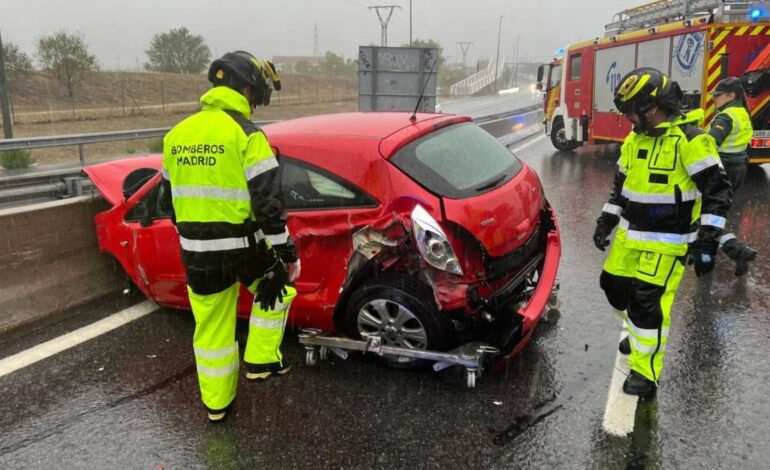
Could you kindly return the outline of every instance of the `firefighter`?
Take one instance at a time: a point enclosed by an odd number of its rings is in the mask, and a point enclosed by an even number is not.
[[[286,225],[286,214],[280,188],[279,164],[264,133],[249,120],[255,106],[269,104],[273,88],[280,91],[280,77],[273,65],[242,50],[225,54],[210,65],[208,77],[214,86],[200,98],[201,111],[181,121],[164,137],[163,183],[171,197],[174,219],[179,236],[189,298],[196,324],[193,345],[201,394],[211,422],[225,419],[235,397],[239,371],[239,350],[235,335],[237,302],[241,283],[255,294],[244,356],[247,380],[263,380],[275,374],[284,375],[289,368],[280,351],[288,310],[296,291],[288,284],[299,275],[300,263]]]
[[[733,192],[737,191],[745,179],[748,159],[747,148],[753,134],[753,130],[744,90],[740,79],[736,77],[729,77],[720,81],[714,90],[710,93],[719,112],[707,128],[707,132],[715,139],[719,155],[732,186]],[[757,251],[745,245],[736,239],[735,235],[729,233],[724,235],[720,241],[720,246],[725,254],[736,262],[736,275],[740,276],[748,272],[748,262],[754,260],[757,255]]]
[[[746,176],[748,159],[747,148],[753,134],[751,119],[747,109],[746,97],[740,79],[736,77],[728,77],[718,83],[715,89],[711,93],[718,112],[706,130],[716,141],[720,158],[731,183],[734,193],[741,186]]]
[[[627,322],[629,336],[620,345],[621,351],[629,353],[630,372],[623,385],[624,393],[647,398],[654,397],[662,370],[670,323],[670,310],[687,262],[694,265],[696,275],[700,276],[714,269],[719,240],[731,202],[731,187],[717,157],[714,141],[697,126],[703,115],[702,109],[683,114],[679,110],[682,94],[678,85],[656,69],[640,67],[623,77],[615,92],[615,107],[630,120],[634,127],[623,143],[612,190],[599,218],[593,239],[596,246],[603,251],[611,243],[607,240],[616,225],[617,231],[600,278],[600,284],[610,303]]]

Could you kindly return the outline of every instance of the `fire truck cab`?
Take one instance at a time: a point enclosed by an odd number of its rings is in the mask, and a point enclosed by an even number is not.
[[[706,116],[705,125],[715,116],[716,108],[709,94],[721,79],[730,76],[742,77],[755,133],[748,149],[750,163],[770,163],[770,17],[768,13],[770,1],[744,2],[712,0],[661,0],[618,13],[611,24],[607,25],[605,36],[572,45],[565,49],[563,55],[538,69],[538,87],[546,93],[544,99],[546,132],[558,150],[571,150],[585,143],[621,142],[631,130],[631,124],[614,109],[613,94],[621,78],[636,67],[656,67],[678,82],[684,93],[687,107],[703,107]]]

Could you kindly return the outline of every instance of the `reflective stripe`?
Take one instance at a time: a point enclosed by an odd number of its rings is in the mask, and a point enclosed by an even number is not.
[[[255,316],[252,316],[250,320],[250,325],[253,326],[265,329],[279,329],[283,328],[284,323],[283,319],[270,320]],[[278,306],[276,306],[276,310],[278,310]]]
[[[650,204],[676,204],[675,194],[670,193],[666,194],[656,193],[636,193],[624,188],[622,191],[622,195],[630,201],[634,202]],[[700,191],[682,192],[682,202],[693,201],[701,197]]]
[[[221,251],[239,249],[248,247],[248,239],[243,237],[239,238],[228,238],[205,240],[188,239],[181,236],[179,237],[181,248],[186,251],[197,252],[204,252]]]
[[[719,245],[720,247],[726,243],[727,242],[733,239],[737,239],[735,235],[731,233],[730,233],[723,235],[719,240]]]
[[[162,178],[168,181],[170,181],[170,176],[167,168],[163,167],[162,170]]]
[[[250,166],[245,169],[245,173],[247,181],[249,181],[255,177],[270,170],[278,167],[278,163],[276,157],[269,157],[254,164]]]
[[[239,367],[239,362],[237,360],[232,363],[226,366],[220,367],[209,367],[197,365],[197,369],[198,373],[211,377],[221,377],[229,375],[235,371],[237,371]]]
[[[284,230],[284,232],[280,234],[265,234],[265,239],[272,245],[276,245],[287,244],[289,236],[288,230]]]
[[[641,344],[633,335],[629,335],[629,339],[632,344],[634,350],[646,354],[653,354],[657,352],[660,353],[665,349],[665,345],[661,342],[660,347],[657,345],[652,346],[648,345]]]
[[[619,216],[622,212],[623,208],[617,205],[606,203],[601,211],[612,214],[617,215]]]
[[[694,242],[697,238],[697,232],[693,232],[686,234],[681,234],[658,232],[649,232],[645,231],[629,230],[629,221],[621,217],[620,227],[627,230],[627,239],[639,241],[661,242],[675,244],[684,244]]]
[[[715,215],[709,214],[701,214],[701,224],[706,225],[717,227],[723,229],[725,228],[726,218]]]
[[[686,169],[687,173],[691,176],[696,174],[706,169],[716,165],[719,166],[720,162],[719,158],[714,156],[708,156],[708,157],[693,163],[687,166]]]
[[[638,327],[631,322],[629,322],[629,326],[635,336],[639,338],[658,339],[658,329],[645,329]],[[669,328],[667,327],[661,329],[661,340],[668,337],[669,332]]]
[[[238,344],[237,342],[232,345],[225,348],[217,349],[215,350],[199,348],[200,347],[194,347],[194,351],[196,356],[204,359],[220,359],[228,356],[232,354],[238,350]]]
[[[184,197],[213,198],[220,199],[229,200],[250,201],[250,196],[248,190],[244,189],[228,188],[222,188],[211,186],[177,186],[172,188],[172,194],[173,198]]]

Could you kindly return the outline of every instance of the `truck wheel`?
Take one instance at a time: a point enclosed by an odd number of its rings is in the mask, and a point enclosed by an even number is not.
[[[567,139],[563,119],[559,118],[554,120],[551,131],[551,140],[554,147],[561,151],[566,151],[573,150],[579,146],[580,142],[569,140]]]
[[[369,336],[380,336],[383,345],[424,350],[447,350],[451,344],[451,323],[445,315],[438,311],[432,301],[433,293],[429,288],[406,276],[391,274],[381,274],[376,278],[364,284],[351,295],[346,307],[346,323],[348,332],[355,338],[363,338]],[[383,356],[382,360],[388,366],[404,369],[420,368],[430,365],[431,361],[419,360],[403,356]]]

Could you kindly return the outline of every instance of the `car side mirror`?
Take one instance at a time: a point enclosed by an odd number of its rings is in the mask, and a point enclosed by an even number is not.
[[[137,203],[134,210],[139,222],[141,227],[147,227],[151,226],[153,222],[149,208],[146,201],[143,200]]]

